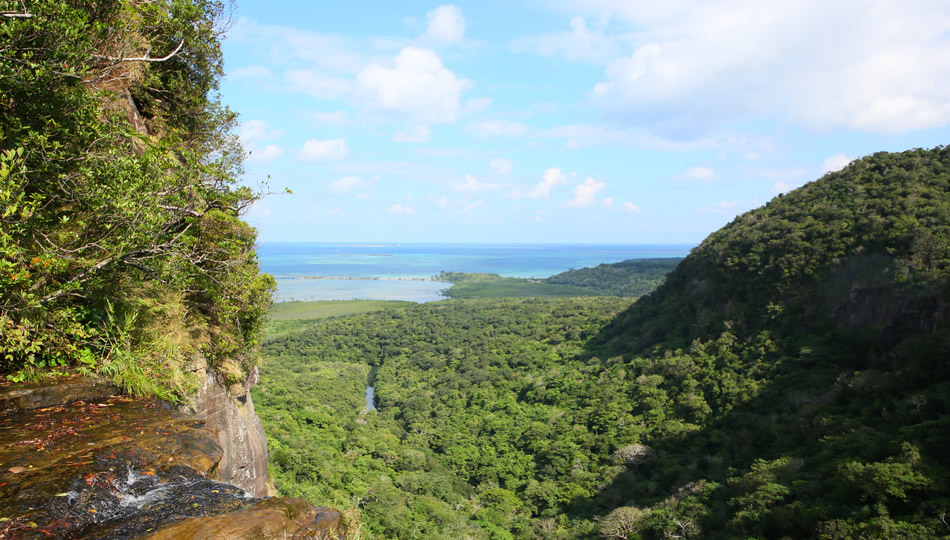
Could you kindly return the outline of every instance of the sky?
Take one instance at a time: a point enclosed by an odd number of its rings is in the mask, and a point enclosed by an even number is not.
[[[351,2],[239,0],[223,46],[226,76],[221,85],[221,100],[240,115],[239,135],[249,153],[243,182],[270,192],[245,215],[264,241],[375,242],[696,243],[740,214],[868,154],[950,143],[950,5],[946,0],[662,0],[479,0],[475,2]]]

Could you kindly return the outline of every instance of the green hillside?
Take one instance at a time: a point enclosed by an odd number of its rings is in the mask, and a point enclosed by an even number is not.
[[[451,301],[322,322],[267,343],[258,404],[273,440],[272,468],[280,490],[359,511],[371,537],[484,538],[930,538],[947,536],[950,508],[950,376],[950,150],[939,148],[869,156],[742,216],[708,238],[675,268],[660,288],[628,308],[608,298]],[[366,382],[376,384],[377,413],[358,408]],[[315,373],[312,379],[331,391],[300,389],[300,373]],[[351,368],[329,370],[328,363]]]
[[[191,394],[197,381],[190,366],[200,355],[230,382],[240,381],[255,364],[264,318],[274,281],[260,273],[254,248],[257,232],[239,217],[260,196],[240,183],[244,153],[234,129],[238,118],[219,101],[218,90],[224,67],[219,39],[231,18],[228,6],[215,0],[103,1],[50,0],[27,2],[0,2],[0,145],[0,373],[16,380],[39,378],[51,368],[76,368],[108,375],[130,392],[174,399]]]
[[[616,263],[602,264],[595,267],[569,270],[545,279],[545,283],[574,286],[593,291],[588,294],[602,294],[626,297],[639,297],[652,291],[662,284],[666,275],[673,270],[682,259],[678,258],[655,258],[651,259],[633,259]]]

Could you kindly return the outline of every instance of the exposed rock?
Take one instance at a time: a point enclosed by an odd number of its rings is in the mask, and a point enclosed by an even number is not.
[[[10,407],[0,412],[0,538],[131,538],[153,533],[159,538],[342,538],[345,533],[337,511],[318,509],[299,499],[253,499],[241,488],[208,478],[220,469],[223,451],[215,438],[215,431],[194,415],[184,413],[156,400],[126,398],[103,382],[72,376],[45,385],[0,385],[0,402]]]
[[[151,535],[145,537],[150,540],[166,540],[212,538],[223,540],[241,540],[251,538],[283,538],[325,540],[342,540],[345,536],[345,529],[341,523],[341,516],[339,512],[328,508],[316,508],[301,499],[281,498],[264,500],[246,509],[230,513],[207,518],[192,518],[168,526]],[[254,524],[250,529],[246,524]]]
[[[223,450],[223,457],[214,474],[215,478],[242,488],[252,495],[258,497],[267,496],[267,440],[262,424],[255,412],[249,389],[258,381],[256,367],[244,384],[232,385],[230,392],[213,373],[201,367],[198,374],[205,379],[192,406],[193,412],[206,422],[207,426],[216,432],[217,440]]]

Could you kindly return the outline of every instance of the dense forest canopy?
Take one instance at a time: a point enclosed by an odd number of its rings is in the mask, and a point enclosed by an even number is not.
[[[157,2],[130,0],[2,0],[0,8],[0,64],[0,371],[20,380],[45,367],[78,365],[113,375],[130,390],[173,397],[188,390],[182,366],[200,353],[231,378],[241,378],[253,358],[273,280],[259,275],[254,249],[255,231],[237,217],[256,195],[237,183],[244,154],[233,132],[236,116],[221,105],[216,94],[222,66],[219,38],[228,21],[228,6],[213,0],[172,0]]]
[[[604,538],[921,538],[946,536],[950,530],[950,467],[945,456],[950,438],[950,150],[942,148],[871,155],[742,216],[708,238],[675,268],[662,286],[627,309],[607,298],[456,300],[305,325],[268,342],[259,402],[273,445],[273,472],[280,489],[361,512],[367,533],[377,537]],[[375,383],[378,412],[363,412],[362,388]]]

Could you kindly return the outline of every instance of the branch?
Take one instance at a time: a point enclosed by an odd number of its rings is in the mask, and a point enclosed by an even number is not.
[[[136,58],[112,57],[100,55],[92,55],[96,58],[98,58],[116,62],[163,62],[169,60],[181,50],[186,40],[182,39],[176,48],[166,56],[161,58],[151,58],[147,52],[145,56]]]
[[[35,15],[29,13],[7,12],[0,12],[0,16],[11,18],[31,18]]]

